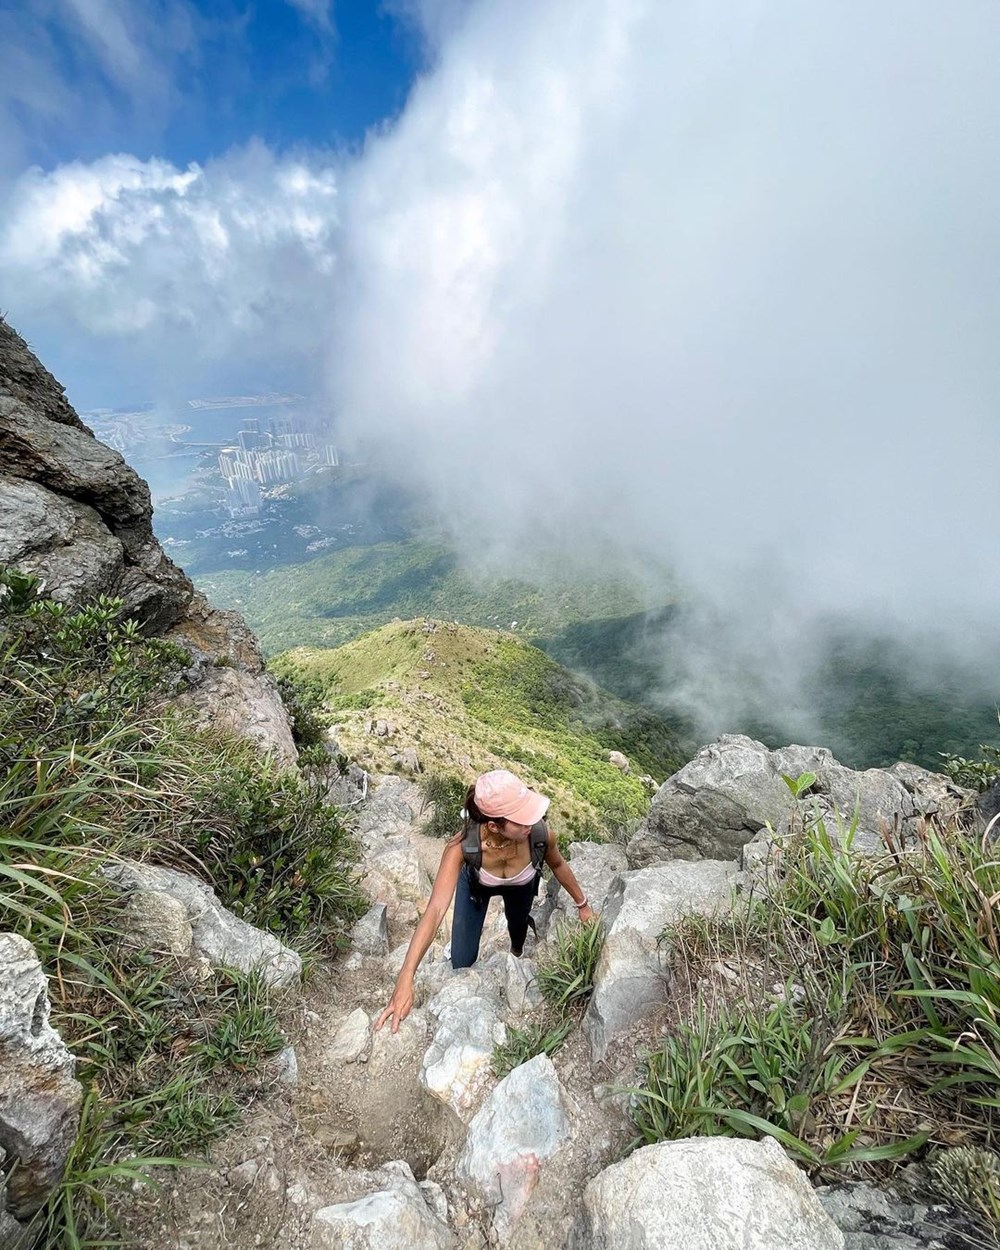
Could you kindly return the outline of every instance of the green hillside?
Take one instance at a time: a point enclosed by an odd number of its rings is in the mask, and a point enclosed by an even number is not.
[[[649,774],[658,782],[681,765],[687,753],[674,731],[660,718],[597,687],[565,669],[514,634],[420,618],[386,625],[336,649],[299,648],[277,657],[272,666],[280,676],[289,677],[321,694],[344,752],[372,771],[393,771],[392,755],[405,747],[415,747],[425,774],[473,780],[478,773],[496,767],[511,767],[553,799],[552,814],[566,832],[591,833],[626,824],[644,813],[651,791],[639,774]],[[625,776],[607,760],[612,750],[622,751],[631,761],[632,772]],[[368,731],[378,718],[392,723],[396,732],[386,739]]]
[[[412,540],[351,547],[327,553],[301,564],[286,564],[256,573],[231,569],[199,576],[198,585],[217,605],[241,610],[269,654],[298,646],[336,646],[395,619],[422,615],[492,628],[513,628],[530,636],[554,637],[582,622],[597,622],[641,613],[648,605],[639,600],[636,590],[621,578],[584,578],[555,560],[535,565],[530,579],[494,578],[473,579],[460,565],[455,551],[444,544]]]

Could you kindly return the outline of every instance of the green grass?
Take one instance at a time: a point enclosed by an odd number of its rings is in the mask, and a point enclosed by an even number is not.
[[[819,1172],[891,1170],[927,1146],[948,1146],[960,1140],[992,1151],[1000,1142],[1000,949],[993,906],[1000,895],[1000,863],[992,843],[979,843],[964,830],[927,828],[910,847],[888,840],[883,854],[865,858],[850,851],[851,828],[832,833],[818,820],[784,846],[767,894],[725,919],[688,919],[663,935],[671,948],[678,1018],[663,1045],[651,1055],[632,1103],[640,1141],[649,1142],[695,1134],[771,1135],[810,1168]],[[722,960],[736,970],[736,985],[712,975]]]
[[[507,1029],[506,1041],[494,1047],[492,1062],[493,1073],[500,1079],[508,1075],[513,1069],[540,1054],[552,1055],[566,1039],[573,1025],[572,1017],[567,1016],[553,1020],[549,1018],[529,1023],[522,1028],[511,1027]]]
[[[564,924],[558,930],[554,948],[546,952],[539,962],[537,972],[537,982],[543,997],[550,1007],[561,1014],[584,1008],[593,991],[597,966],[603,947],[605,935],[603,926],[598,920],[585,924]]]

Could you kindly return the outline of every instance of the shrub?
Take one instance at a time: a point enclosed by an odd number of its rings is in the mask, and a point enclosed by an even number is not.
[[[459,814],[463,808],[468,786],[459,776],[426,773],[420,780],[420,788],[425,805],[431,806],[431,812],[422,827],[422,832],[433,837],[449,837],[457,831],[461,822]]]

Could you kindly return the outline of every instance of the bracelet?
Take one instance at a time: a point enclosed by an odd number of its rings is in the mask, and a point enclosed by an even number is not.
[[[585,895],[582,901],[574,904],[578,911],[579,910],[589,905],[588,899]]]

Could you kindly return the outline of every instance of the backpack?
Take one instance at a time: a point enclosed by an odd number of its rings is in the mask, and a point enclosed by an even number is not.
[[[479,871],[482,865],[481,826],[476,822],[470,820],[462,842],[463,856],[473,883],[479,885]],[[530,834],[531,862],[536,871],[536,888],[541,875],[541,870],[548,849],[548,827],[544,819],[537,822],[531,827]]]

